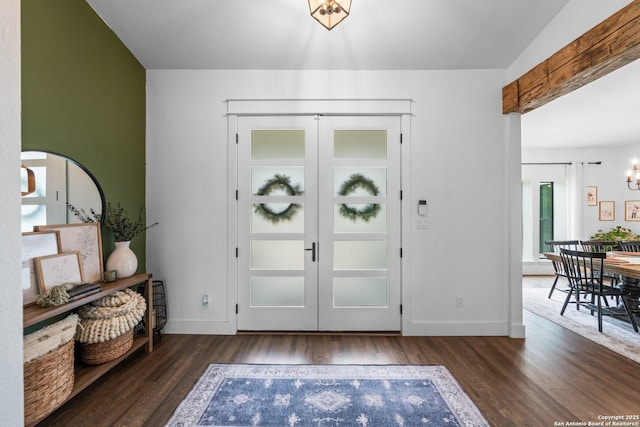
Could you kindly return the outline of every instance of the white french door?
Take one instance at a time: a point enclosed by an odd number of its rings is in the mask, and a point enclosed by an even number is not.
[[[238,330],[375,331],[400,330],[400,118],[391,116],[362,117],[316,116],[282,117],[238,117]]]

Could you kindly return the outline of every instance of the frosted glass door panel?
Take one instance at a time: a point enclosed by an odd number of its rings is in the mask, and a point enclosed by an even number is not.
[[[274,270],[304,270],[304,257],[305,253],[303,240],[251,240],[251,269]]]
[[[334,155],[336,159],[378,159],[382,160],[387,159],[387,130],[334,130]]]
[[[386,167],[373,167],[367,168],[345,167],[335,167],[334,172],[334,195],[361,196],[386,196],[387,192],[387,171]],[[373,188],[370,188],[371,183]]]
[[[298,194],[304,191],[304,167],[271,167],[252,167],[251,171],[252,177],[252,194],[257,195],[261,189],[260,195],[281,196],[290,196]]]
[[[334,270],[383,270],[387,268],[387,241],[334,241]]]
[[[365,278],[334,278],[334,306],[339,307],[383,307],[387,306],[387,278],[363,277]]]
[[[300,307],[304,306],[304,277],[251,277],[251,305],[257,307]]]
[[[276,130],[251,130],[251,160],[276,159],[303,159],[305,156],[305,134],[304,130]]]
[[[382,233],[387,231],[387,225],[386,204],[378,204],[379,208],[375,216],[371,218],[367,221],[359,217],[353,219],[349,218],[344,215],[344,209],[355,210],[362,212],[371,208],[371,204],[346,204],[343,209],[342,204],[334,204],[334,231],[338,233]]]
[[[254,204],[251,216],[251,233],[304,233],[304,206],[301,204],[295,204],[292,206],[288,203],[266,203],[262,205]],[[286,211],[288,209],[295,209],[295,213],[291,217],[277,221],[273,221],[266,218],[265,211],[278,213]],[[260,205],[261,209],[257,209]]]

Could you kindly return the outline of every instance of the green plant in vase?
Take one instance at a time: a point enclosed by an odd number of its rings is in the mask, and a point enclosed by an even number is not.
[[[142,206],[136,219],[130,217],[124,207],[119,203],[115,207],[109,202],[106,207],[105,217],[103,224],[103,228],[109,231],[113,234],[115,245],[115,249],[109,256],[106,263],[106,271],[115,271],[116,278],[123,278],[131,276],[136,272],[138,263],[136,255],[129,247],[132,239],[141,234],[150,228],[158,225],[158,221],[149,225],[145,225],[144,218],[144,209]],[[67,208],[83,222],[101,222],[101,215],[90,209],[88,213],[83,209],[79,209],[68,203]]]
[[[115,242],[115,250],[109,255],[106,265],[107,270],[115,271],[117,278],[129,277],[135,273],[137,269],[138,262],[134,252],[129,247],[131,240],[148,229],[158,224],[157,222],[146,226],[143,219],[144,208],[141,208],[136,219],[131,219],[124,208],[119,204],[115,207],[108,203],[104,226],[113,233]]]
[[[106,206],[105,219],[103,227],[113,233],[115,242],[121,242],[130,241],[150,228],[159,224],[157,222],[146,226],[143,217],[145,209],[141,207],[138,216],[135,220],[131,219],[123,206],[119,202],[115,208],[109,201]],[[93,222],[101,222],[102,216],[93,209],[88,212],[83,209],[79,209],[67,202],[67,207],[77,218],[86,223]]]
[[[135,220],[131,219],[125,209],[121,206],[120,202],[115,208],[109,202],[107,205],[104,227],[113,233],[115,242],[123,242],[130,241],[150,228],[158,225],[158,222],[145,226],[145,223],[143,219],[144,212],[144,208],[140,209],[138,216]]]

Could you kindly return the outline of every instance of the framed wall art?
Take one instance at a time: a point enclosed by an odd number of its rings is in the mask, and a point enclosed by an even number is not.
[[[100,223],[75,223],[73,224],[43,225],[35,227],[36,231],[58,231],[60,234],[61,248],[61,252],[72,252],[76,251],[80,252],[81,262],[86,281],[92,283],[103,282],[103,261]]]
[[[599,201],[599,221],[615,221],[615,201]]]
[[[66,252],[54,255],[44,256],[35,258],[39,289],[42,294],[53,287],[67,283],[80,283],[84,281],[80,252],[76,251],[74,252]]]
[[[34,303],[39,292],[37,275],[35,263],[35,257],[58,254],[61,250],[59,231],[43,231],[41,232],[22,232],[21,263],[21,281],[23,292],[23,305]]]
[[[597,206],[598,204],[598,190],[597,186],[587,186],[586,189],[586,198],[587,206]]]
[[[640,221],[640,200],[634,200],[632,201],[625,201],[625,221]]]

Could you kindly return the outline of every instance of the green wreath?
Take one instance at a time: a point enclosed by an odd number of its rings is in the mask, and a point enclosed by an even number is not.
[[[262,196],[270,195],[274,190],[281,189],[291,196],[297,196],[303,194],[299,184],[291,185],[289,176],[277,174],[272,178],[267,180],[263,186],[259,188],[255,195]],[[278,212],[272,210],[264,203],[254,204],[255,212],[274,224],[284,220],[290,220],[294,216],[301,206],[295,203],[290,203],[284,211]]]
[[[369,192],[371,195],[376,196],[379,194],[379,189],[372,180],[358,173],[356,174],[352,174],[348,180],[342,183],[337,195],[346,196],[354,192],[359,188],[361,188]],[[357,209],[344,203],[340,207],[340,214],[353,221],[359,218],[367,222],[371,219],[376,217],[380,209],[379,204],[368,204],[362,209]]]

